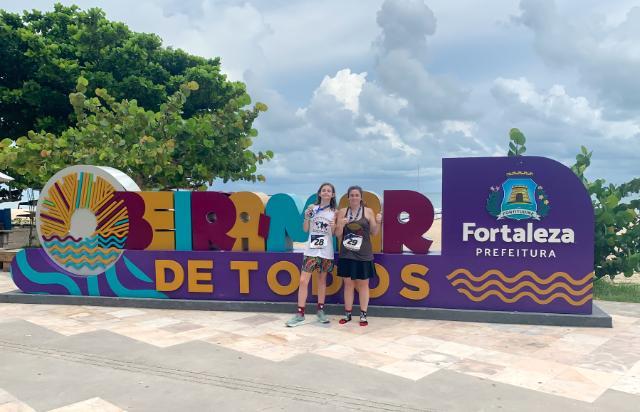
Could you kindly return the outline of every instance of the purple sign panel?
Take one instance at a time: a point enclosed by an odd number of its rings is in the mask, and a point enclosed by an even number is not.
[[[582,184],[568,168],[552,160],[536,157],[443,159],[443,186],[442,253],[376,253],[377,276],[371,281],[371,304],[383,306],[424,307],[558,313],[591,314],[593,267],[593,212],[590,200]],[[302,254],[293,252],[234,251],[231,247],[226,251],[172,250],[118,250],[118,241],[130,233],[121,229],[129,220],[125,203],[116,203],[112,210],[119,210],[117,217],[108,219],[104,201],[96,210],[97,226],[110,231],[85,233],[81,241],[78,232],[59,237],[53,220],[45,234],[48,249],[30,249],[20,252],[12,263],[11,271],[15,283],[23,292],[73,295],[240,301],[293,302],[296,298]],[[434,211],[427,200],[423,218],[416,209],[419,199],[404,210],[394,198],[393,211],[385,209],[385,228],[391,228],[387,223],[396,213],[409,212],[411,220],[431,223]],[[93,205],[91,195],[82,191],[91,186],[85,175],[84,189],[56,189],[50,203],[70,205],[69,198],[75,195],[79,204]],[[342,303],[342,280],[335,273],[327,279],[327,303]],[[395,252],[402,235],[395,226],[387,231],[394,241],[382,235],[384,244],[392,244]],[[403,245],[415,249],[431,244],[408,239]],[[261,231],[266,237],[276,236],[262,224]],[[55,214],[49,210],[47,215],[62,221],[63,213]],[[271,211],[266,218],[283,218]],[[182,248],[191,241],[182,237]],[[312,289],[317,290],[314,277]]]

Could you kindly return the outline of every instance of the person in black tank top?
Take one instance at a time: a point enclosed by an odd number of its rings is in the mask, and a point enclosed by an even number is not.
[[[339,323],[344,324],[350,321],[354,297],[354,290],[358,291],[361,312],[360,319],[360,326],[368,326],[367,313],[369,298],[369,279],[376,274],[372,251],[371,236],[378,233],[382,217],[380,213],[374,216],[372,209],[365,207],[362,198],[362,189],[358,186],[353,186],[348,189],[349,206],[338,211],[335,235],[341,238],[338,265],[338,275],[344,279],[345,317]]]

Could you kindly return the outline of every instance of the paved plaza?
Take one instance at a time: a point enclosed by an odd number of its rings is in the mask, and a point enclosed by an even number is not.
[[[339,326],[336,316],[328,326],[314,323],[291,329],[282,326],[289,315],[265,313],[190,311],[78,306],[0,304],[0,411],[107,411],[212,410],[369,410],[392,411],[427,410],[496,410],[635,411],[640,400],[640,304],[598,302],[612,316],[614,325],[611,329],[489,324],[371,317],[369,327],[361,327],[355,322]],[[0,274],[0,292],[16,290],[7,272]]]

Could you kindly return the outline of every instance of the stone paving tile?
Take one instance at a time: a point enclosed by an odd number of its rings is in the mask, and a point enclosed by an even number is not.
[[[400,360],[396,362],[388,364],[382,367],[378,368],[378,370],[413,380],[419,380],[430,374],[440,370],[440,368],[428,363],[417,361]]]
[[[205,327],[202,325],[196,324],[189,322],[185,322],[178,320],[177,322],[160,328],[173,333],[179,333],[197,330]]]
[[[468,358],[452,364],[447,369],[458,372],[487,379],[501,372],[505,369],[505,366],[475,360]]]
[[[266,314],[257,314],[238,319],[238,321],[246,324],[252,326],[260,325],[265,323],[272,322],[279,319],[278,317],[272,315]],[[309,314],[308,317],[312,317]]]
[[[48,411],[51,412],[124,412],[124,410],[110,403],[105,400],[98,397],[97,397],[65,406]]]
[[[632,394],[640,394],[640,304],[623,304],[600,301],[601,307],[613,316],[614,328],[606,329],[472,323],[371,317],[369,327],[361,327],[356,323],[338,325],[338,317],[330,316],[331,323],[325,325],[313,322],[296,328],[286,328],[283,323],[292,315],[234,312],[188,311],[75,306],[0,304],[0,322],[23,319],[67,336],[99,330],[105,330],[160,347],[167,347],[198,340],[214,344],[252,356],[278,362],[311,353],[413,380],[418,380],[440,370],[449,370],[481,378],[591,403],[609,388]],[[0,275],[0,291],[16,289],[7,276]],[[19,402],[14,398],[4,400],[0,390],[0,403]]]
[[[0,387],[0,412],[35,412],[35,410],[26,404],[22,402],[10,393]]]

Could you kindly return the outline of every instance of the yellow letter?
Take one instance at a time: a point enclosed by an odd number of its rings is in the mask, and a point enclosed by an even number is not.
[[[139,192],[138,194],[143,198],[145,205],[145,212],[142,218],[147,221],[152,228],[153,237],[151,242],[145,250],[175,250],[175,235],[174,212],[173,192]]]
[[[429,295],[430,289],[429,283],[424,279],[412,276],[414,273],[424,277],[429,270],[427,267],[417,264],[409,264],[404,267],[401,272],[401,278],[404,283],[417,289],[410,289],[404,286],[400,292],[400,295],[411,300],[420,300],[424,299]]]
[[[245,294],[250,294],[250,271],[254,270],[258,270],[258,261],[230,261],[230,270],[239,270],[239,285],[240,293]]]
[[[265,210],[266,195],[249,192],[237,192],[230,195],[229,199],[233,201],[236,209],[236,218],[234,226],[226,235],[236,238],[232,251],[257,251],[264,252],[266,247],[265,238],[259,235],[260,219]],[[269,228],[265,228],[267,234]]]
[[[188,260],[188,292],[203,293],[212,293],[214,289],[212,282],[211,284],[212,276],[211,270],[213,267],[213,261],[209,260]],[[204,284],[198,283],[201,281],[207,281],[210,283]],[[207,272],[200,272],[199,269],[207,269]]]
[[[171,260],[155,260],[156,291],[175,291],[184,283],[184,271],[182,267],[178,262]],[[167,283],[166,274],[167,268],[173,272],[173,280]]]
[[[383,295],[387,292],[389,285],[389,274],[387,270],[381,265],[375,262],[376,272],[379,278],[379,284],[375,288],[370,290],[370,298],[375,298],[379,297]]]
[[[288,261],[278,261],[269,268],[267,276],[268,287],[275,293],[282,296],[290,295],[298,289],[300,275],[298,267],[294,264]],[[277,277],[278,273],[282,271],[287,271],[290,277],[290,282],[287,286],[279,284]]]

